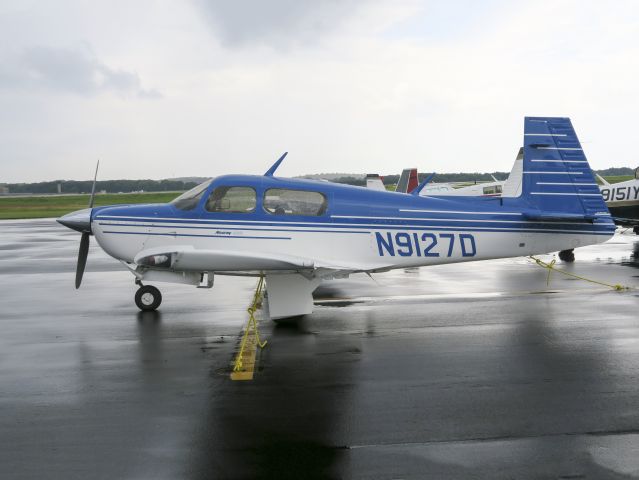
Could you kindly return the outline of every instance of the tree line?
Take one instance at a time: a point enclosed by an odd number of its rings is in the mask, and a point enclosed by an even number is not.
[[[100,191],[104,190],[110,193],[126,193],[143,191],[148,192],[181,191],[187,190],[196,186],[195,182],[168,180],[107,180],[105,181],[97,181],[96,186],[96,191]],[[58,193],[58,185],[60,185],[61,193],[66,194],[75,194],[90,193],[92,188],[93,182],[89,180],[85,181],[72,181],[60,180],[55,181],[32,183],[18,183],[6,184],[10,193],[49,194],[53,194]]]
[[[505,181],[511,172],[499,172],[485,173],[475,172],[473,173],[436,173],[432,180],[437,183],[460,182],[493,182],[493,176],[500,181]],[[602,176],[611,176],[634,175],[634,169],[625,167],[615,167],[599,170],[594,171]],[[345,176],[334,178],[332,182],[363,186],[367,183],[364,177]],[[396,174],[383,176],[383,183],[386,185],[394,185],[398,183],[400,176]],[[418,176],[420,182],[426,179],[426,177],[432,173],[427,172],[423,173],[419,173]]]
[[[105,191],[109,193],[152,192],[177,191],[184,191],[194,187],[198,184],[192,181],[172,180],[112,180],[98,181],[96,185],[96,191]],[[54,181],[33,183],[17,183],[3,184],[8,188],[10,193],[25,194],[53,194],[58,193],[58,184],[63,194],[79,194],[91,192],[93,181],[82,181],[58,180]],[[508,176],[510,172],[476,173],[436,173],[432,181],[439,183],[454,182],[493,181],[492,176],[503,182]],[[594,171],[604,176],[634,175],[634,169],[623,167],[615,167]],[[333,178],[331,181],[338,183],[362,186],[366,184],[364,176],[345,175],[345,176]],[[388,175],[383,177],[383,184],[392,185],[397,183],[400,175]],[[423,181],[430,173],[419,173],[419,182]]]

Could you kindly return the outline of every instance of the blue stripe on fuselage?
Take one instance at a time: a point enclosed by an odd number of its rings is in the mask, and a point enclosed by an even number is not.
[[[287,232],[307,232],[311,231],[317,233],[340,233],[363,234],[371,233],[368,231],[358,231],[346,230],[342,231],[328,230],[313,230],[291,229],[249,228],[241,228],[229,227],[225,225],[211,226],[206,227],[183,224],[179,225],[163,224],[155,224],[115,223],[98,222],[100,226],[112,226],[133,227],[156,228],[170,228],[191,229],[214,230],[247,230],[254,231]]]
[[[128,230],[135,224],[144,224],[146,228],[159,229],[163,228],[234,229],[290,232],[337,233],[367,233],[373,230],[430,230],[480,232],[559,233],[610,235],[614,232],[614,225],[609,217],[599,217],[594,223],[560,222],[539,222],[523,221],[521,212],[531,208],[523,198],[451,197],[422,197],[392,192],[374,191],[359,187],[307,180],[241,175],[217,177],[202,197],[198,206],[193,211],[182,211],[169,204],[120,207],[116,206],[94,209],[94,220],[111,223],[118,221],[129,223],[120,225]],[[277,216],[263,211],[262,202],[264,191],[269,188],[285,188],[316,191],[324,194],[328,200],[328,209],[322,216]],[[204,205],[211,191],[220,186],[244,186],[253,187],[257,193],[257,203],[254,213],[212,213],[205,211]]]
[[[482,219],[450,220],[420,220],[420,219],[397,221],[390,223],[390,219],[382,223],[374,220],[355,219],[350,222],[343,221],[331,223],[317,222],[285,222],[271,223],[255,221],[228,221],[223,223],[214,221],[190,221],[184,220],[177,222],[173,220],[143,219],[127,218],[118,221],[127,223],[114,223],[113,218],[108,221],[99,221],[99,225],[119,226],[126,227],[198,229],[272,231],[332,233],[368,233],[372,229],[378,230],[399,229],[415,230],[434,229],[486,231],[513,231],[543,233],[557,232],[578,233],[589,233],[593,232],[608,233],[614,229],[612,222],[600,224],[569,222],[558,222],[506,221]],[[299,227],[307,228],[302,231]]]
[[[309,230],[289,229],[236,228],[232,228],[225,226],[199,227],[167,225],[143,225],[121,224],[108,224],[111,226],[120,226],[124,228],[139,227],[147,229],[150,228],[159,228],[168,229],[173,228],[211,230],[239,230],[259,232],[259,231],[278,232],[293,232],[306,233],[367,234],[371,233],[371,228],[375,230],[396,230],[419,231],[447,231],[484,232],[525,233],[582,234],[605,235],[610,235],[609,231],[601,229],[597,230],[578,228],[567,229],[535,228],[531,226],[492,227],[462,226],[457,225],[451,226],[419,225],[393,225],[365,226],[366,230],[359,231],[331,230],[324,229],[320,230],[308,229]],[[130,233],[144,234],[146,233],[141,231]],[[228,234],[218,236],[229,238]],[[113,231],[105,231],[105,233],[113,233]],[[232,237],[235,238],[248,238],[246,237]],[[592,225],[585,226],[592,228]]]

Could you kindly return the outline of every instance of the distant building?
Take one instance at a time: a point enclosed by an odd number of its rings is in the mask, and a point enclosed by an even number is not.
[[[5,185],[0,185],[0,195],[5,195],[10,193],[9,191],[9,187]]]

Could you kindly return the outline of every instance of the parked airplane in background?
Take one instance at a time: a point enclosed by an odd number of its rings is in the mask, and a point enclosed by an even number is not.
[[[419,182],[418,177],[417,168],[409,168],[403,170],[401,174],[395,189],[396,192],[405,193],[410,193],[419,186]]]
[[[274,319],[311,313],[313,306],[312,293],[322,280],[346,276],[356,272],[384,272],[392,269],[537,254],[605,242],[616,230],[569,119],[565,118],[533,117],[525,118],[522,195],[516,198],[474,197],[421,197],[425,181],[407,195],[333,183],[273,177],[285,154],[262,176],[225,175],[206,182],[166,204],[96,207],[83,210],[60,217],[59,223],[82,233],[76,276],[76,289],[80,285],[88,252],[89,235],[94,235],[100,246],[130,270],[140,287],[135,296],[137,306],[143,310],[157,309],[162,299],[158,289],[142,282],[172,282],[211,288],[215,274],[265,276],[269,315]]]
[[[397,183],[393,191],[401,193],[411,193],[419,184],[417,171],[416,167],[403,170]],[[366,174],[366,187],[374,190],[385,191],[387,190],[383,182],[383,178],[377,174]]]
[[[639,167],[635,171],[635,179],[613,184],[608,183],[603,177],[599,176],[599,178],[603,184],[600,188],[604,199],[616,224],[627,227],[633,227],[634,233],[639,234]]]
[[[383,182],[383,177],[377,174],[366,174],[366,188],[374,190],[383,191],[387,191]]]
[[[442,196],[446,195],[463,196],[518,196],[521,192],[521,176],[523,156],[523,149],[520,149],[511,173],[506,181],[499,181],[493,176],[493,182],[481,182],[470,185],[466,182],[449,182],[441,183],[429,182],[420,192],[420,196]],[[418,184],[418,173],[416,168],[404,169],[394,191],[404,193],[411,193]],[[377,174],[368,174],[366,177],[366,184],[367,188],[381,190],[385,190],[382,178]]]

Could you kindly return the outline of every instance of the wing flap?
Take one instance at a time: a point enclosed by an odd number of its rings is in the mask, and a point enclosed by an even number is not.
[[[181,246],[166,246],[150,248],[142,251],[134,258],[134,262],[139,265],[154,268],[182,271],[241,272],[248,272],[292,270],[297,271],[303,270],[310,271],[315,275],[320,277],[351,273],[372,271],[387,267],[387,264],[337,264],[332,262],[280,254],[239,251],[196,249],[189,245]]]
[[[134,259],[135,263],[145,266],[165,268],[181,271],[244,271],[269,270],[314,269],[314,263],[311,259],[279,254],[239,251],[199,249],[195,249],[191,246],[179,246],[169,247],[165,246],[142,250]]]

